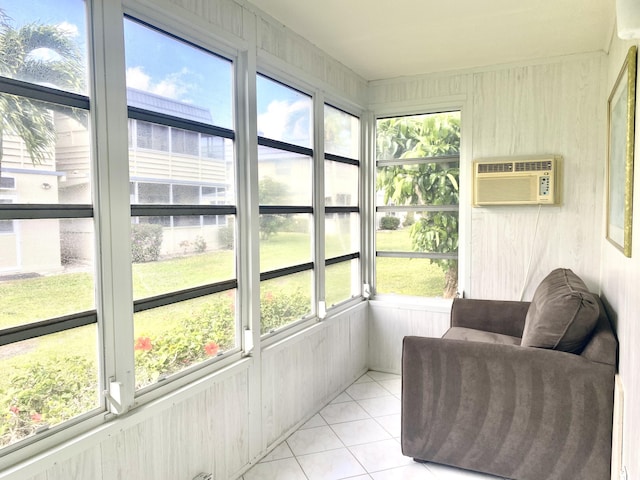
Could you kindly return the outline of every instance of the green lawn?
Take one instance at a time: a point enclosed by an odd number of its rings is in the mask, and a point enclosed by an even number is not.
[[[388,293],[429,297],[437,297],[442,296],[445,284],[445,278],[443,270],[439,266],[428,259],[416,258],[409,259],[405,258],[377,257],[376,262],[376,271],[377,293],[384,294]],[[408,228],[396,230],[380,230],[376,232],[376,251],[412,252],[412,244]]]
[[[70,273],[64,274],[15,280],[0,284],[0,329],[47,318],[88,310],[94,308],[92,279],[88,273]],[[133,265],[134,298],[142,298],[234,277],[235,263],[232,251],[220,251]],[[377,265],[378,292],[433,296],[441,296],[444,277],[441,268],[427,260],[418,259],[378,258]],[[311,260],[309,235],[298,233],[280,233],[260,245],[262,271]],[[32,346],[37,344],[38,348],[23,349],[34,354],[36,350],[47,355],[64,344],[74,351],[96,358],[96,339],[86,337],[95,335],[95,328],[90,326],[30,341]],[[136,314],[135,335],[165,328],[187,318],[202,301],[195,300]],[[350,261],[329,267],[327,277],[327,306],[350,298],[351,272]],[[408,230],[377,232],[378,250],[409,250],[410,246]],[[288,290],[297,290],[310,295],[311,277],[306,273],[266,282],[263,287]],[[340,242],[340,238],[327,237],[328,249]],[[4,347],[0,352],[7,351],[9,347]],[[13,347],[16,353],[23,350]]]
[[[0,283],[0,329],[42,319],[88,310],[94,308],[93,285],[90,273],[68,273],[64,274],[17,280]],[[223,250],[196,255],[133,265],[133,278],[134,298],[142,298],[235,277],[235,263],[232,251]],[[413,259],[378,258],[377,269],[378,291],[430,296],[441,295],[444,275],[439,267],[427,260]],[[297,233],[279,233],[261,245],[261,270],[265,271],[311,260],[309,235]],[[350,263],[331,266],[327,278],[328,305],[348,298],[351,278]],[[409,251],[411,247],[408,229],[393,231],[379,231],[376,236],[377,250]],[[277,283],[288,288],[298,288],[309,292],[310,286],[308,279],[300,276],[292,276],[290,283],[285,279]],[[336,237],[327,237],[328,250],[341,241]]]
[[[76,355],[89,361],[95,372],[99,355],[98,332],[95,324],[0,347],[0,368],[9,374],[0,377],[0,411],[7,411],[13,401],[8,394],[13,378],[30,378],[29,383],[35,390],[67,385],[69,356]],[[93,281],[90,274],[77,272],[32,278],[15,279],[0,284],[0,329],[95,308],[93,297]],[[218,251],[133,265],[134,298],[143,298],[235,277],[235,260],[232,251]],[[378,292],[438,296],[442,293],[443,273],[438,266],[422,259],[377,258]],[[137,313],[134,317],[136,339],[148,336],[153,338],[178,336],[188,340],[190,320],[202,316],[214,295]],[[312,272],[302,272],[261,283],[261,293],[269,299],[264,301],[263,314],[277,327],[300,316],[305,309],[305,297],[311,298]],[[309,234],[280,233],[260,245],[262,271],[285,267],[311,260]],[[352,262],[344,262],[327,268],[326,300],[328,307],[351,297]],[[410,240],[406,230],[377,233],[378,249],[410,250]],[[35,367],[44,375],[57,369],[60,381],[37,380],[24,369]],[[344,251],[340,237],[327,237],[327,251]],[[227,304],[233,309],[234,297],[232,291],[216,294]],[[83,411],[83,406],[77,412],[72,408],[60,418],[65,419]],[[93,406],[96,384],[85,399]],[[54,405],[59,394],[44,395]],[[296,302],[292,300],[297,291]]]

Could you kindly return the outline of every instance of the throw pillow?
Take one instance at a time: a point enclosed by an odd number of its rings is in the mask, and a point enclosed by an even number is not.
[[[526,346],[559,350],[572,353],[580,353],[588,341],[589,337],[597,322],[599,314],[599,308],[595,299],[581,279],[569,269],[560,268],[552,271],[540,284],[536,290],[527,313],[521,345]]]

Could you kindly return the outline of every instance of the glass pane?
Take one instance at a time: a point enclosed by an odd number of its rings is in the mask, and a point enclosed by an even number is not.
[[[359,190],[359,168],[358,166],[341,163],[333,161],[325,161],[325,206],[358,206]]]
[[[223,58],[129,19],[124,20],[128,104],[134,107],[195,121],[231,129],[233,124],[232,109],[232,62]],[[189,142],[186,138],[176,151],[185,149]]]
[[[261,281],[260,292],[261,320],[261,334],[271,333],[304,317],[311,313],[311,295],[313,271],[307,271],[262,282]]]
[[[311,215],[305,214],[280,214],[276,215],[260,215],[260,271],[264,272],[295,265],[310,262],[312,258],[311,229]]]
[[[233,142],[229,139],[179,130],[186,135],[197,135],[201,146],[200,155],[173,150],[176,145],[168,140],[173,128],[130,119],[129,127],[136,132],[129,134],[138,139],[137,144],[129,149],[129,162],[130,176],[132,183],[132,203],[187,204],[209,204],[206,199],[198,197],[200,189],[216,189],[218,203],[235,204],[235,180]],[[212,190],[203,190],[201,195],[209,195]],[[171,195],[170,184],[175,184]],[[161,137],[162,132],[167,135]]]
[[[360,124],[358,118],[328,105],[325,105],[324,112],[325,116],[324,129],[325,142],[324,147],[326,153],[333,154],[354,159],[359,159],[360,137]]]
[[[12,344],[0,346],[0,369],[3,373],[0,378],[0,447],[6,446],[34,434],[37,429],[56,425],[100,406],[100,393],[98,381],[97,346],[97,334],[95,324]]]
[[[133,282],[134,298],[138,299],[235,278],[235,258],[234,253],[235,237],[234,228],[235,216],[212,216],[208,219],[219,217],[219,223],[205,223],[203,216],[175,216],[173,217],[133,217],[132,222],[132,234]],[[189,222],[198,222],[190,227]],[[173,221],[174,228],[170,226]]]
[[[257,108],[258,112],[257,124],[259,136],[305,147],[312,148],[313,131],[312,116],[312,98],[307,95],[261,75],[257,75]]]
[[[326,273],[325,292],[327,309],[341,302],[349,299],[355,296],[359,296],[361,292],[360,263],[359,259],[353,259],[353,260],[332,265],[326,267]]]
[[[408,158],[420,158],[458,154],[460,145],[460,112],[446,112],[433,114],[408,116],[380,119],[376,123],[376,160],[386,160]]]
[[[431,297],[444,297],[446,281],[445,270],[455,285],[453,291],[457,285],[457,261],[433,261],[429,259],[376,257],[376,294],[398,294]]]
[[[77,93],[86,94],[88,87],[86,5],[85,0],[60,0],[53,2],[49,0],[3,0],[2,5],[2,48],[0,52],[0,74],[7,77]]]
[[[0,328],[8,327],[80,312],[95,308],[94,289],[94,232],[92,219],[52,219],[50,220],[12,220],[13,232],[0,234]]]
[[[337,213],[333,214],[327,214],[325,218],[325,256],[327,259],[343,255],[360,251],[360,233],[361,229],[360,222],[360,215],[357,213]]]
[[[308,206],[312,204],[313,187],[312,182],[312,158],[307,156],[261,146],[258,151],[259,159],[259,204],[264,205],[287,205]]]
[[[439,212],[435,211],[421,212],[394,211],[386,213],[377,212],[376,251],[388,251],[456,253],[458,249],[458,212]]]
[[[167,204],[171,203],[171,185],[167,184],[138,182],[137,187],[137,198],[135,198],[135,203],[146,204]]]
[[[90,141],[88,130],[88,112],[70,107],[64,107],[7,94],[0,94],[0,114],[2,118],[3,129],[1,146],[2,176],[12,180],[5,180],[7,186],[12,188],[0,190],[3,193],[11,193],[14,203],[65,204],[92,204],[91,194]]]
[[[200,203],[200,187],[192,185],[172,185],[173,197],[173,204],[190,205],[196,205]]]
[[[207,360],[232,349],[238,345],[236,334],[236,290],[224,292],[149,310],[134,314],[134,338],[136,387],[140,388],[156,382],[160,378],[181,371],[190,366]]]
[[[457,161],[444,163],[422,163],[377,167],[376,187],[378,188],[376,202],[378,206],[427,205],[457,205],[459,201],[459,167]]]

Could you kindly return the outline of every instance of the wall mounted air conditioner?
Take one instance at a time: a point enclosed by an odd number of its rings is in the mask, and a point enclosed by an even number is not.
[[[508,205],[525,205],[529,204],[552,205],[560,203],[560,172],[561,156],[546,156],[542,157],[521,157],[509,159],[482,159],[473,162],[473,206]]]

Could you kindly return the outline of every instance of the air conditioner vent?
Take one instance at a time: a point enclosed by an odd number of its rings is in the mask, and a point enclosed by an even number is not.
[[[560,188],[561,184],[559,163],[561,162],[561,156],[546,156],[544,157],[521,157],[517,159],[495,159],[475,160],[474,165],[474,183],[473,202],[475,206],[544,204],[551,205],[560,203]]]
[[[508,172],[513,172],[513,162],[502,162],[500,163],[481,163],[477,164],[478,169],[478,173],[487,173]]]
[[[515,162],[515,171],[519,172],[548,171],[552,169],[553,165],[553,161],[547,160],[545,161],[533,161]]]

